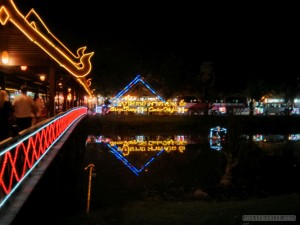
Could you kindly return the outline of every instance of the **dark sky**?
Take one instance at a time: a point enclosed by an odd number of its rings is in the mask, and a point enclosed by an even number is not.
[[[242,81],[249,78],[263,78],[267,80],[294,79],[300,76],[299,57],[300,46],[298,30],[299,28],[297,15],[293,6],[286,8],[281,5],[217,5],[205,5],[186,1],[177,3],[156,3],[152,1],[141,1],[137,3],[123,2],[82,1],[69,4],[56,0],[14,0],[15,4],[25,13],[31,8],[35,9],[46,23],[52,32],[67,46],[74,51],[79,47],[87,45],[87,51],[94,51],[92,76],[98,77],[98,81],[109,77],[115,81],[117,79],[130,80],[134,78],[136,74],[144,74],[151,73],[159,76],[162,69],[162,65],[175,64],[174,71],[179,65],[184,77],[188,73],[191,77],[199,74],[201,64],[206,61],[212,61],[214,65],[216,76],[223,80],[229,79],[236,82]]]

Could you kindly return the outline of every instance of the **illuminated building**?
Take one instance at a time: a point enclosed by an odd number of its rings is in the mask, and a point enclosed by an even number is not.
[[[131,82],[114,97],[110,100],[111,104],[108,111],[111,113],[122,114],[120,113],[131,114],[175,114],[186,113],[187,110],[184,108],[185,102],[179,102],[168,100],[166,100],[157,93],[140,75],[137,75]]]

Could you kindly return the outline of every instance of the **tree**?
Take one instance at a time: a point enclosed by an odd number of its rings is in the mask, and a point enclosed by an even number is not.
[[[249,160],[254,160],[250,159],[250,155],[258,148],[254,143],[243,136],[245,130],[245,126],[248,123],[247,118],[239,119],[233,115],[228,115],[227,119],[228,119],[227,125],[228,131],[226,138],[226,143],[222,150],[222,152],[226,159],[226,164],[224,173],[219,182],[220,186],[225,188],[234,187],[233,178],[233,172],[237,167],[244,163],[248,163],[249,165]],[[258,159],[254,159],[255,162]],[[250,136],[251,138],[251,133]]]
[[[197,82],[199,89],[199,91],[204,99],[207,99],[210,94],[215,83],[215,74],[214,69],[213,62],[202,62],[201,66],[200,67],[200,72],[198,76],[197,77]]]

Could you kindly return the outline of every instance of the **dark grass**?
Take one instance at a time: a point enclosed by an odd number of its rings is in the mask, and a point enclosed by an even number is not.
[[[240,201],[235,200],[221,201],[206,201],[202,200],[180,201],[164,201],[155,199],[144,201],[133,201],[118,207],[104,207],[88,213],[84,212],[64,218],[62,224],[75,225],[93,224],[104,225],[184,225],[215,225],[224,224],[228,225],[243,224],[248,224],[242,220],[243,215],[295,215],[299,216],[300,206],[300,193],[294,193],[285,195],[251,199]],[[279,224],[278,222],[272,222],[253,222],[253,224]],[[281,224],[298,224],[295,222],[282,222]]]

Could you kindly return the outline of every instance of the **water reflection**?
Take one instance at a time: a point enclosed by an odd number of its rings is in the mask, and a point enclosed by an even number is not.
[[[104,145],[105,145],[109,148],[111,153],[118,159],[124,163],[134,174],[138,176],[141,172],[142,172],[149,166],[151,162],[163,152],[165,151],[164,148],[160,148],[162,149],[159,151],[146,162],[140,167],[142,168],[137,168],[131,164],[129,160],[127,160],[123,153],[123,151],[119,149],[116,145],[114,146],[113,146],[108,143],[104,143]]]
[[[143,172],[147,172],[150,165],[156,160],[165,155],[172,153],[177,154],[177,158],[190,149],[193,153],[189,152],[188,154],[198,154],[202,151],[213,150],[222,151],[224,145],[227,140],[227,128],[216,127],[211,129],[207,137],[200,135],[129,135],[125,136],[115,135],[88,135],[86,142],[86,147],[89,153],[94,149],[94,154],[88,154],[90,158],[88,163],[93,163],[102,152],[109,152],[118,160],[122,162],[132,173],[138,176]],[[290,135],[272,134],[267,135],[261,134],[257,134],[253,135],[243,135],[243,138],[247,141],[251,141],[258,144],[262,150],[269,150],[273,145],[274,149],[279,143],[286,144],[289,142],[300,142],[300,134],[288,134]],[[186,156],[182,156],[184,159]]]
[[[226,142],[227,130],[226,128],[216,127],[210,129],[209,135],[206,137],[199,135],[153,135],[154,136],[146,135],[132,135],[124,136],[116,135],[112,136],[98,135],[99,136],[89,135],[86,141],[87,150],[96,147],[97,152],[106,151],[114,155],[115,158],[119,160],[133,173],[137,176],[146,171],[151,164],[163,154],[174,152],[181,154],[186,152],[188,148],[192,148],[191,146],[196,145],[197,147],[195,151],[207,150],[208,145],[211,150],[221,151],[225,142]],[[300,142],[300,134],[288,134],[290,135],[272,134],[267,135],[261,134],[256,134],[251,136],[249,135],[242,135],[248,141],[252,141],[257,144],[264,150],[276,145],[280,142],[284,144],[288,142]],[[92,160],[96,160],[92,156]]]
[[[230,133],[224,132],[225,138],[221,144],[222,149],[211,148],[211,140],[217,130],[208,130],[207,135],[199,134],[159,135],[152,135],[130,134],[122,135],[118,133],[93,135],[87,137],[84,157],[84,166],[94,163],[97,176],[93,178],[93,204],[100,206],[116,202],[161,196],[172,199],[176,197],[193,196],[194,191],[198,189],[203,190],[213,197],[219,195],[218,188],[226,167],[225,148],[233,146],[226,143],[233,139],[229,138]],[[281,135],[245,134],[240,138],[247,143],[242,145],[243,157],[234,171],[235,184],[237,188],[237,194],[244,196],[267,193],[280,193],[298,189],[295,178],[299,176],[300,142],[300,134]],[[247,145],[248,141],[254,144]]]
[[[176,152],[183,153],[186,149],[187,144],[193,143],[192,139],[188,136],[180,135],[172,135],[174,136],[167,135],[145,136],[143,135],[122,137],[118,135],[116,136],[105,136],[103,135],[95,136],[89,135],[86,142],[87,148],[98,144],[100,149],[105,147],[119,160],[133,172],[137,176],[142,172],[146,170],[149,165],[164,152],[168,153],[176,151]],[[140,154],[139,155],[140,160],[130,160],[130,156],[135,155],[131,158],[135,157],[136,154]],[[135,166],[132,161],[136,161],[141,166]]]
[[[130,152],[151,152],[160,151],[163,149],[168,152],[173,151],[177,151],[182,152],[186,150],[186,145],[192,142],[189,136],[180,135],[170,136],[165,135],[165,136],[160,135],[152,136],[146,136],[142,135],[121,137],[121,136],[106,137],[102,135],[98,136],[89,136],[86,143],[110,143],[111,146],[116,146],[120,152],[121,151],[124,156],[130,155]]]
[[[210,143],[210,148],[213,149],[217,150],[221,150],[224,142],[225,142],[226,138],[227,130],[226,128],[222,128],[219,126],[213,128],[212,129],[211,127],[209,135]]]

